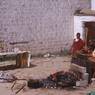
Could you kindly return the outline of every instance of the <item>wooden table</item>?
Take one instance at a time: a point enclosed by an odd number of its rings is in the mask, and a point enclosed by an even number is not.
[[[16,67],[30,67],[30,56],[31,58],[30,52],[26,51],[19,51],[17,52],[4,52],[0,53],[0,56],[4,56],[2,57],[6,56],[15,55],[16,57]]]

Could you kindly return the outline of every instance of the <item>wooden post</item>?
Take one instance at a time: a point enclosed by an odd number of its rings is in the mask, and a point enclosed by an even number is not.
[[[28,67],[28,63],[29,65],[28,60],[29,53],[28,52],[24,52],[22,53],[17,54],[16,59],[16,66],[19,67]]]
[[[87,49],[88,45],[87,46],[88,40],[88,28],[86,26],[85,31],[85,49]]]

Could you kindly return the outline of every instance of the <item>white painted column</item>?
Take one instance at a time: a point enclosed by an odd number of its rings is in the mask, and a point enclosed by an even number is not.
[[[91,0],[91,10],[95,10],[95,0]]]
[[[29,64],[27,64],[28,66],[29,68],[31,63],[30,62],[31,56],[31,54],[28,50],[28,61],[27,59],[28,63]]]

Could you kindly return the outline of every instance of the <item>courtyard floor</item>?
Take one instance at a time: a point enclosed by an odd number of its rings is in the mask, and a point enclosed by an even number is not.
[[[70,69],[70,65],[71,57],[69,56],[53,56],[55,57],[45,58],[32,58],[31,61],[31,67],[29,68],[22,68],[11,70],[6,71],[7,73],[12,74],[18,78],[21,79],[26,79],[26,80],[22,80],[17,81],[16,86],[15,84],[14,88],[12,92],[11,88],[13,84],[14,83],[0,83],[0,95],[16,95],[15,92],[18,91],[19,87],[24,84],[26,84],[26,85],[23,90],[22,90],[18,93],[16,94],[19,95],[87,95],[87,93],[91,92],[89,91],[93,91],[95,90],[95,86],[90,85],[90,86],[83,88],[85,87],[81,87],[74,89],[48,89],[44,88],[34,89],[29,89],[27,86],[27,81],[25,81],[29,79],[40,79],[45,78],[51,74],[56,73],[54,72],[65,70],[63,71],[68,71],[69,67]],[[6,61],[10,63],[12,62],[16,62],[14,61]]]

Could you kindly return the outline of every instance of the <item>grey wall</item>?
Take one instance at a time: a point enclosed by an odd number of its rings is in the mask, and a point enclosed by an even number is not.
[[[73,29],[74,24],[73,21],[73,17],[74,11],[78,8],[90,8],[90,0],[0,0],[0,40],[3,40],[5,44],[4,50],[5,49],[6,51],[8,47],[10,50],[15,47],[19,47],[22,50],[29,50],[34,54],[49,52],[59,52],[60,50],[64,50],[64,48],[69,48],[72,42],[74,31],[74,27]],[[17,42],[16,44],[12,45],[9,43],[15,43],[13,42]],[[18,43],[19,42],[21,43]],[[25,42],[27,43],[24,43]]]

